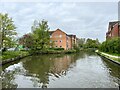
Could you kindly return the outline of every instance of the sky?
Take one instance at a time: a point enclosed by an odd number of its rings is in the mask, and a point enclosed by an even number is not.
[[[74,0],[71,2],[6,2],[1,2],[0,5],[0,12],[9,14],[9,17],[12,17],[15,25],[17,26],[16,30],[18,33],[17,37],[20,37],[25,34],[31,32],[31,27],[33,24],[34,20],[38,20],[41,21],[44,19],[48,21],[48,24],[50,28],[52,31],[57,29],[58,28],[67,33],[68,34],[74,34],[79,38],[90,38],[94,39],[98,38],[101,42],[105,40],[105,36],[108,29],[108,26],[109,22],[118,20],[118,2],[74,2]]]

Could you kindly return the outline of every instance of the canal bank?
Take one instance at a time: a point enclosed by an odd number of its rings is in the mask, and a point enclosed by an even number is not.
[[[28,56],[35,55],[41,54],[39,55],[44,54],[65,54],[76,53],[76,50],[55,50],[57,51],[53,50],[48,50],[50,51],[36,51],[28,52],[25,54],[21,54],[15,57],[13,57],[3,60],[2,61],[0,64],[1,65],[7,64],[8,63],[13,62],[17,60],[19,60]]]
[[[15,62],[14,61],[22,59],[28,56],[29,56],[31,55],[27,55],[23,56],[21,55],[19,56],[18,56],[14,58],[7,59],[3,61],[2,60],[2,64],[1,62],[0,65],[4,65],[11,62]]]
[[[101,52],[97,50],[95,52],[102,57],[105,58],[110,61],[119,65],[120,65],[120,57],[119,56],[115,56],[102,52]]]

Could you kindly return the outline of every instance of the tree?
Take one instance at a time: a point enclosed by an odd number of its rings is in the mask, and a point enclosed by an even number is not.
[[[85,38],[80,38],[80,40],[79,38],[77,42],[79,47],[82,48],[84,47],[85,42]]]
[[[85,47],[88,48],[99,48],[99,46],[100,44],[98,39],[94,40],[88,38],[86,41]]]
[[[2,48],[2,32],[0,30],[0,48]]]
[[[23,47],[28,48],[32,48],[33,44],[33,38],[31,33],[27,34],[26,34],[22,36],[19,40],[19,44],[23,45]]]
[[[43,20],[41,22],[39,21],[34,21],[34,23],[32,27],[33,36],[34,42],[33,47],[34,45],[34,49],[39,50],[37,49],[42,50],[48,48],[49,48],[50,42],[49,29],[47,21]]]
[[[0,46],[3,48],[8,48],[13,47],[14,43],[14,36],[17,34],[15,30],[16,28],[14,24],[13,23],[12,17],[11,19],[8,15],[9,14],[4,14],[0,13],[0,34],[2,35],[1,44]]]
[[[99,49],[104,52],[115,53],[120,53],[120,37],[116,37],[116,38],[109,39],[105,41],[101,44]]]

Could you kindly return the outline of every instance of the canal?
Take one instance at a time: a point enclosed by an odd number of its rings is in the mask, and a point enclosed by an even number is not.
[[[30,56],[13,63],[7,64],[2,67],[1,77],[2,79],[2,84],[3,88],[39,88],[37,87],[44,88],[116,88],[119,86],[120,78],[120,66],[117,65],[103,58],[102,58],[95,53],[93,52],[79,52],[81,53],[73,54],[66,54],[62,55],[58,54],[54,55],[53,54],[47,55],[40,55]]]

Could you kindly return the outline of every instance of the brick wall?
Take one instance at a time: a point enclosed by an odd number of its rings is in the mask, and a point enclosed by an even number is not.
[[[119,33],[118,24],[119,23],[115,24],[111,32],[111,37],[118,37]]]
[[[54,42],[54,45],[53,46],[57,48],[64,48],[65,50],[72,49],[74,45],[75,43],[76,45],[76,35],[68,35],[64,32],[59,29],[55,30],[57,31],[52,32],[51,37],[50,35],[50,40]]]
[[[51,36],[50,41],[51,39],[54,43],[54,45],[53,46],[57,48],[64,48],[66,50],[67,49],[66,46],[66,35],[67,37],[66,33],[65,33],[59,29],[58,29],[52,33]]]
[[[116,37],[120,37],[120,27],[118,22],[112,22],[117,24],[112,25],[111,26],[109,22],[108,32],[106,34],[106,39],[108,39]]]

